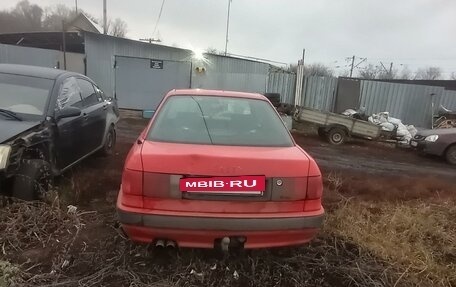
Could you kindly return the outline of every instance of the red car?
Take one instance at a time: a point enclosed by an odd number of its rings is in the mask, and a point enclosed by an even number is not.
[[[133,241],[171,246],[202,248],[213,248],[223,244],[228,247],[261,248],[294,245],[306,243],[314,237],[322,224],[324,212],[321,201],[323,187],[321,173],[315,161],[296,144],[280,117],[266,97],[259,94],[196,89],[192,90],[173,90],[165,96],[147,127],[141,134],[127,156],[117,201],[118,216],[124,230]]]

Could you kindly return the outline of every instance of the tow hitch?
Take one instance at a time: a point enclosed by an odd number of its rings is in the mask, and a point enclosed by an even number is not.
[[[231,237],[226,237],[215,239],[214,244],[214,248],[217,249],[221,250],[222,252],[227,253],[230,251],[235,250],[243,250],[244,248],[244,243],[246,242],[246,238],[243,236],[229,236]]]

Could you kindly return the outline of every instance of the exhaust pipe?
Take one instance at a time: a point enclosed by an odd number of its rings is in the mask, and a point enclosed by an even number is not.
[[[160,248],[160,249],[165,247],[165,242],[162,240],[157,240],[155,244],[155,247]]]
[[[224,237],[223,239],[222,237],[221,244],[221,248],[223,252],[227,252],[229,251],[229,247],[231,240],[229,237]]]
[[[174,241],[168,240],[166,243],[166,248],[168,249],[172,249],[176,248],[176,243]]]

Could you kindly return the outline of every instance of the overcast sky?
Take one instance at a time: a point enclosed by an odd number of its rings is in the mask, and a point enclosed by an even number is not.
[[[393,62],[395,67],[406,65],[413,70],[419,67],[432,66],[442,67],[447,78],[451,72],[456,72],[456,0],[327,0],[232,0],[228,49],[229,53],[245,55],[288,63],[294,63],[301,57],[302,49],[306,49],[306,62],[321,62],[333,67],[338,73],[342,69],[334,67],[346,65],[346,58],[352,56],[365,57],[373,64]],[[158,29],[160,37],[166,45],[176,45],[181,47],[205,49],[211,47],[220,50],[224,50],[228,0],[166,0]],[[158,35],[152,35],[162,0],[108,0],[108,16],[114,18],[119,17],[128,23],[128,37],[133,39],[146,38]],[[77,0],[79,7],[96,16],[102,16],[102,0]],[[45,6],[61,3],[74,7],[75,0],[28,0],[32,2]],[[15,0],[1,0],[0,9],[11,8],[19,1]]]

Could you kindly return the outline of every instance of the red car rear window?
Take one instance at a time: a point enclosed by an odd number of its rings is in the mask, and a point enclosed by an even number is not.
[[[293,142],[284,124],[268,102],[254,99],[210,96],[179,96],[171,96],[158,112],[148,136],[148,140],[165,142],[243,146],[271,146],[288,147],[293,146]]]

